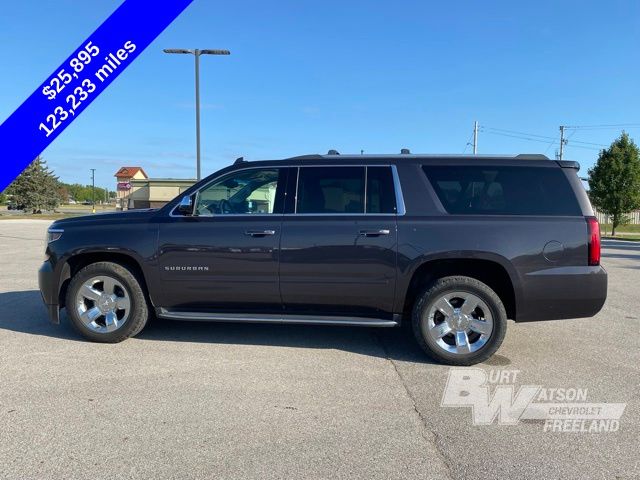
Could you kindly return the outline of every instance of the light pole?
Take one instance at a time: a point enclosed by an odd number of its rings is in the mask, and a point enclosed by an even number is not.
[[[194,55],[195,61],[195,90],[196,112],[196,142],[197,164],[196,168],[197,172],[197,180],[201,180],[201,166],[200,133],[200,104],[199,81],[199,57],[202,55],[230,55],[230,51],[226,50],[196,49],[164,49],[163,52],[171,54],[190,54]]]
[[[93,169],[90,169],[92,173],[92,213],[95,213],[95,168],[91,168]]]

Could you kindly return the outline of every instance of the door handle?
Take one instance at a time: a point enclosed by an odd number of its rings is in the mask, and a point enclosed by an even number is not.
[[[389,229],[378,229],[376,230],[360,230],[359,233],[360,236],[369,237],[373,237],[378,236],[387,235],[391,234]]]
[[[248,230],[243,233],[248,236],[257,237],[270,236],[276,234],[275,230]]]

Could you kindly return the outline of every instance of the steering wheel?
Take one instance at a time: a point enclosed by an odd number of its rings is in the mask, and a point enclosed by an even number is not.
[[[220,215],[221,214],[230,214],[234,213],[234,210],[231,204],[228,200],[224,199],[222,199],[221,201],[220,199],[218,206]]]

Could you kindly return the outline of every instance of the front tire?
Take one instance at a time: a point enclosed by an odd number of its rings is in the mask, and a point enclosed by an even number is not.
[[[463,276],[451,276],[438,279],[424,290],[417,298],[412,313],[412,326],[417,342],[429,357],[439,362],[451,365],[464,366],[472,365],[486,360],[495,353],[503,341],[506,331],[507,316],[503,303],[495,292],[485,284],[474,278]]]
[[[149,311],[145,295],[140,282],[131,271],[122,265],[111,262],[97,262],[83,268],[71,279],[65,301],[67,312],[72,324],[79,333],[89,340],[104,343],[116,343],[138,334],[145,326],[149,318]]]

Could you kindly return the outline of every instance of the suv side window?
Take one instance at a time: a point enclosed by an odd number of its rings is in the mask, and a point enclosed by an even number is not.
[[[364,213],[365,179],[365,167],[301,167],[299,171],[297,195],[296,213],[301,214],[360,214]]]
[[[268,169],[248,169],[229,174],[220,179],[213,182],[198,192],[195,209],[195,214],[201,216],[239,214],[271,214],[282,213],[281,197],[279,185],[285,182],[280,181],[282,176],[281,169],[275,168]]]
[[[368,166],[367,171],[366,198],[366,213],[377,214],[394,214],[397,210],[394,183],[391,167],[387,166]]]
[[[371,166],[365,167],[353,166],[333,167],[300,167],[298,181],[296,214],[396,214],[396,201],[393,174],[390,166]]]
[[[491,166],[423,166],[423,169],[447,212],[451,214],[520,215],[571,216],[581,215],[581,210],[569,183],[561,168],[547,167]]]

